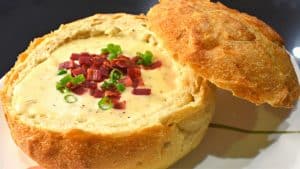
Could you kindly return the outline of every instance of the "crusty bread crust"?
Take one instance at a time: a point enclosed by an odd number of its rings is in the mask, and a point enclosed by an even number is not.
[[[63,43],[73,37],[69,34],[89,34],[90,37],[95,34],[88,31],[98,24],[102,24],[102,19],[107,17],[110,18],[129,17],[127,14],[120,14],[106,15],[100,14],[61,27],[60,29],[41,38],[34,40],[26,51],[20,55],[16,64],[5,77],[4,86],[0,93],[3,108],[13,137],[17,145],[28,155],[42,166],[48,169],[155,169],[166,168],[197,146],[201,140],[206,130],[211,119],[214,108],[214,87],[207,81],[195,75],[191,81],[186,82],[187,84],[194,83],[196,87],[191,94],[195,103],[188,106],[182,106],[168,116],[161,119],[159,124],[133,131],[129,133],[111,134],[97,134],[75,129],[71,129],[65,132],[54,131],[30,125],[16,117],[13,112],[12,101],[14,86],[24,78],[29,71],[47,58],[32,58],[31,54],[39,48],[51,49],[54,38],[57,43]],[[83,29],[77,28],[82,25],[88,32],[76,32]],[[130,17],[145,20],[144,16],[130,16]],[[70,30],[76,31],[70,33]]]
[[[152,8],[147,14],[150,24],[150,29],[158,34],[166,47],[176,55],[178,60],[183,63],[187,63],[193,66],[203,78],[207,79],[219,87],[232,91],[234,95],[248,100],[256,104],[268,103],[273,106],[278,107],[292,107],[293,103],[299,98],[299,84],[288,54],[284,48],[282,39],[273,29],[263,22],[256,18],[240,12],[228,8],[220,3],[214,3],[207,0],[163,0]]]

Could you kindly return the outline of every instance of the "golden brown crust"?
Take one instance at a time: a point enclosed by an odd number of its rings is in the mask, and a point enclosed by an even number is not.
[[[219,87],[232,91],[234,95],[248,100],[256,104],[268,103],[273,106],[280,107],[292,107],[294,101],[298,100],[299,94],[299,84],[288,54],[285,49],[281,37],[266,24],[256,18],[226,7],[220,3],[213,3],[207,0],[164,0],[152,8],[147,15],[150,23],[150,27],[162,40],[167,48],[175,54],[180,62],[189,64],[193,66],[203,78],[207,79]]]
[[[66,25],[62,27],[63,31],[51,33],[32,42],[29,48],[20,55],[16,64],[6,76],[3,88],[0,93],[0,97],[7,120],[13,137],[18,146],[33,159],[37,161],[42,166],[48,169],[141,169],[156,169],[165,168],[172,164],[199,144],[207,128],[214,110],[214,95],[213,88],[208,81],[199,78],[194,81],[187,81],[187,83],[197,83],[198,89],[196,89],[194,98],[195,105],[180,108],[169,116],[160,119],[160,123],[128,133],[116,134],[96,134],[76,129],[72,129],[65,132],[53,131],[35,126],[32,126],[21,120],[14,112],[12,105],[12,100],[14,87],[21,78],[28,67],[33,68],[30,64],[32,59],[30,54],[42,46],[40,45],[55,36],[65,35],[65,31],[74,26],[70,25]],[[97,17],[105,17],[102,15],[97,15],[82,21],[86,21],[89,26],[92,19],[97,21]],[[76,22],[72,23],[77,27]],[[50,41],[46,43],[53,44]],[[39,64],[39,62],[34,63]]]
[[[210,88],[205,84],[202,89],[206,91],[205,95],[207,95],[206,99],[208,104],[204,103],[200,112],[195,112],[192,119],[201,123],[201,127],[191,133],[184,131],[184,127],[181,127],[180,122],[185,121],[182,119],[177,123],[167,123],[138,131],[130,135],[123,137],[118,137],[103,135],[96,135],[77,130],[71,131],[67,133],[57,133],[28,126],[17,119],[10,116],[5,108],[6,115],[11,131],[13,137],[18,146],[27,154],[45,168],[50,169],[108,169],[153,169],[166,168],[183,155],[187,153],[199,143],[203,136],[206,130],[211,117],[210,112],[213,108]],[[8,107],[7,98],[1,98],[4,103],[4,107]]]
[[[1,98],[5,114],[13,137],[18,146],[33,159],[37,161],[42,166],[48,169],[108,169],[155,169],[166,168],[198,145],[204,135],[211,118],[211,114],[214,110],[214,100],[212,92],[212,88],[207,82],[203,81],[201,85],[202,97],[203,99],[200,106],[189,112],[186,117],[174,117],[162,122],[162,124],[136,131],[131,134],[126,136],[116,137],[112,135],[97,135],[78,130],[72,130],[66,133],[59,133],[26,125],[16,118],[11,116],[8,109],[10,106],[10,99],[1,93]],[[193,130],[187,125],[198,123],[198,127]]]

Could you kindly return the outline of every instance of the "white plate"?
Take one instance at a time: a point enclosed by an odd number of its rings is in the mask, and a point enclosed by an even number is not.
[[[203,141],[195,150],[171,167],[171,169],[300,169],[300,134],[252,134],[242,133],[230,130],[217,128],[209,128],[208,132]],[[216,113],[213,120],[214,123],[223,124],[251,130],[278,130],[291,131],[300,130],[300,106],[299,101],[294,110],[280,109],[276,109],[266,105],[256,106],[243,100],[234,97],[228,92],[221,90],[217,91],[217,100]],[[17,148],[10,136],[8,127],[4,119],[3,112],[0,112],[0,169],[26,169],[37,164]],[[296,71],[299,79],[300,72],[295,60],[292,59]]]

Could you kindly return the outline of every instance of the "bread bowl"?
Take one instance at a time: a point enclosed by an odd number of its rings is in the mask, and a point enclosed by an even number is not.
[[[174,61],[169,51],[165,50],[155,35],[148,29],[145,17],[125,14],[100,14],[62,26],[58,30],[33,41],[27,50],[21,54],[13,69],[6,75],[4,88],[1,94],[5,114],[13,137],[18,146],[28,155],[42,166],[48,169],[83,169],[87,168],[100,169],[136,169],[141,168],[145,169],[166,168],[194,148],[201,140],[211,119],[214,108],[214,87],[195,73],[193,69],[184,66]],[[61,77],[57,75],[59,64],[69,59],[71,54],[85,52],[99,54],[108,43],[119,44],[126,55],[135,56],[135,52],[142,52],[146,50],[151,50],[156,58],[162,62],[162,66],[158,69],[152,70],[142,70],[145,86],[151,87],[152,91],[151,96],[136,96],[131,94],[131,87],[122,94],[122,99],[126,100],[126,109],[120,110],[115,109],[105,110],[100,110],[97,106],[98,99],[91,96],[87,93],[81,96],[76,96],[78,101],[72,104],[66,103],[63,95],[55,88],[55,84]]]
[[[262,22],[249,16],[208,1],[179,0],[173,1],[164,0],[148,13],[149,22],[145,16],[137,16],[125,14],[100,14],[62,26],[56,31],[34,41],[26,51],[20,55],[15,67],[6,75],[5,86],[1,93],[2,102],[7,120],[11,129],[12,135],[19,147],[42,166],[49,169],[56,168],[106,168],[113,169],[166,168],[194,148],[201,140],[210,121],[214,107],[214,88],[208,81],[215,83],[219,87],[230,90],[236,95],[257,104],[268,103],[274,106],[291,107],[299,94],[299,86],[294,71],[278,34]],[[88,95],[78,96],[76,104],[65,104],[62,94],[55,89],[55,84],[60,78],[57,74],[57,66],[68,59],[72,53],[88,52],[92,54],[99,54],[106,45],[113,42],[121,45],[126,55],[134,56],[136,52],[151,50],[156,58],[161,61],[163,66],[159,69],[150,71],[142,70],[145,86],[150,86],[153,91],[152,96],[132,96],[130,87],[121,95],[127,102],[125,110],[114,110],[102,111],[97,108],[98,99]],[[248,51],[255,51],[254,56]],[[269,49],[276,51],[270,54]],[[271,80],[266,82],[266,76]],[[203,29],[208,25],[208,29]],[[159,89],[163,90],[162,94]]]

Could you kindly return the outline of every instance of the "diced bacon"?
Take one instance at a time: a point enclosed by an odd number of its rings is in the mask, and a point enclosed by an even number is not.
[[[91,81],[95,81],[99,82],[103,80],[102,78],[102,74],[100,70],[92,69],[88,69],[87,72],[87,80]]]
[[[90,93],[93,97],[98,98],[100,98],[104,96],[104,91],[98,89],[94,89],[90,91]]]
[[[101,71],[102,76],[106,78],[109,77],[110,71],[110,69],[109,68],[101,67],[99,69],[100,73]]]
[[[74,61],[67,61],[65,62],[64,62],[60,64],[59,65],[59,69],[71,69],[76,67],[77,66]]]
[[[96,89],[97,87],[97,83],[96,83],[92,81],[86,81],[82,84],[83,86],[83,87],[91,89]]]
[[[143,88],[134,88],[132,92],[134,95],[150,95],[151,93],[151,89]]]
[[[119,82],[123,84],[127,87],[133,86],[132,85],[133,83],[130,77],[129,76],[125,76],[125,77],[119,80]]]
[[[162,62],[161,61],[157,61],[153,63],[149,66],[144,66],[144,69],[148,70],[152,70],[158,68],[162,66]]]
[[[70,82],[69,81],[66,85],[66,87],[70,89],[74,88],[74,85]]]
[[[139,78],[133,79],[133,81],[132,86],[136,88],[136,87],[140,86],[144,86],[144,82],[142,78],[141,77],[137,77]]]
[[[130,78],[133,79],[138,78],[136,77],[141,77],[141,71],[139,67],[129,67],[127,71]]]
[[[77,76],[81,74],[86,75],[86,72],[84,68],[80,67],[74,69],[72,69],[71,72],[73,76]]]
[[[80,56],[79,59],[79,64],[82,65],[91,65],[92,63],[91,57],[87,56]]]
[[[102,65],[101,66],[107,69],[112,69],[113,67],[112,68],[112,63],[110,61],[106,60],[102,63]]]
[[[127,70],[128,75],[131,79],[133,83],[132,84],[133,87],[143,86],[144,84],[143,80],[141,76],[141,71],[139,67],[129,67]]]
[[[137,64],[137,63],[140,58],[141,57],[136,56],[131,59],[131,60],[133,64]]]
[[[95,56],[92,58],[93,67],[94,66],[101,66],[104,61],[107,61],[106,58],[101,55],[97,56],[99,55]]]
[[[123,102],[115,102],[114,104],[114,108],[117,109],[125,109],[126,107],[126,101],[121,101]]]
[[[113,99],[119,100],[121,97],[121,93],[117,92],[119,91],[108,90],[106,92],[105,90],[105,95],[110,98]]]
[[[81,55],[82,54],[79,54],[73,53],[70,58],[72,60],[78,60]]]
[[[89,53],[85,52],[84,52],[80,54],[82,58],[83,57],[91,57],[91,55]]]
[[[81,95],[85,93],[86,91],[86,90],[83,86],[79,86],[73,89],[71,89],[72,92],[78,95]]]
[[[118,68],[126,68],[131,66],[132,64],[133,66],[132,62],[129,57],[123,56],[119,56],[119,57],[113,60],[112,61],[112,66]]]

